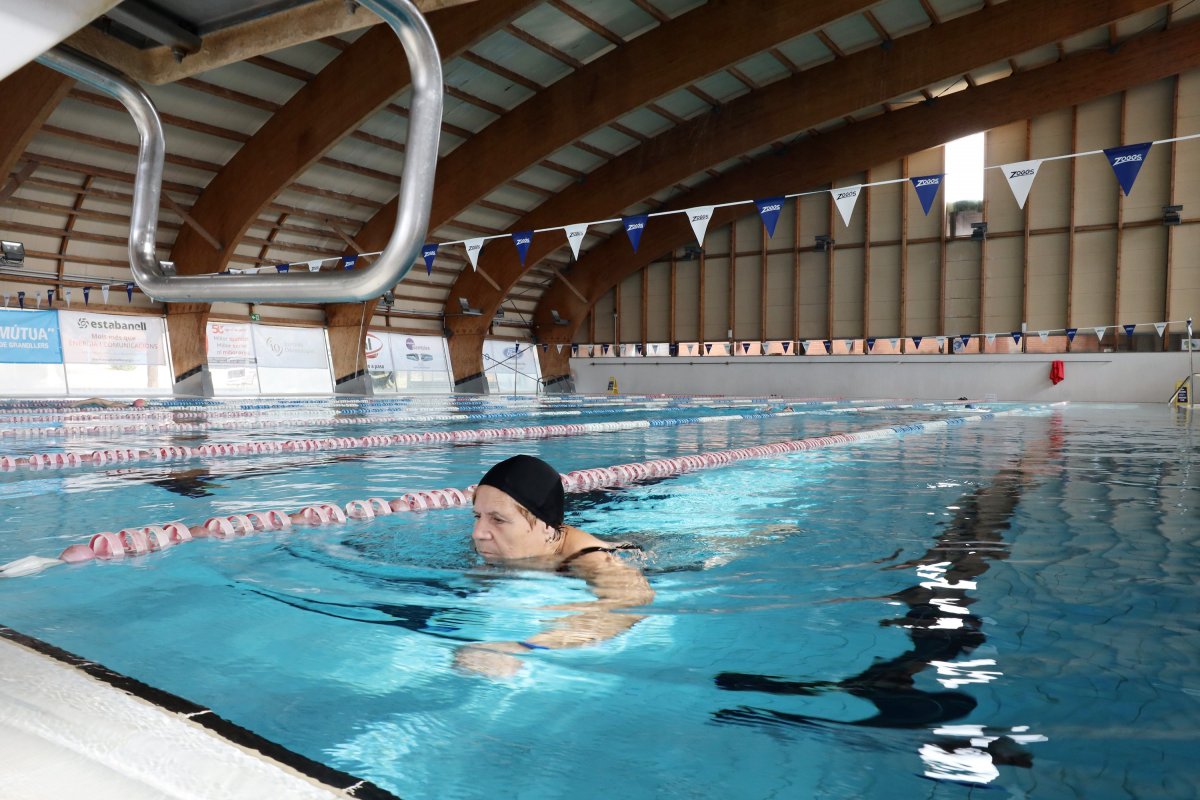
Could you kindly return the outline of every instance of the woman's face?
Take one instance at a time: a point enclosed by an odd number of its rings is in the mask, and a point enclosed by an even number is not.
[[[536,518],[531,525],[513,498],[494,487],[484,485],[475,490],[473,502],[475,520],[472,537],[475,550],[490,563],[533,558],[549,555],[553,552],[550,527]]]

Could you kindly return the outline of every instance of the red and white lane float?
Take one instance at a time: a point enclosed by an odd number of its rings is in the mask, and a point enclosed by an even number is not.
[[[396,513],[409,513],[470,506],[475,485],[462,490],[452,488],[415,491],[389,501],[378,497],[352,500],[342,506],[332,503],[314,503],[290,514],[277,510],[257,511],[214,517],[192,527],[178,521],[96,533],[85,543],[69,545],[56,559],[30,556],[0,566],[0,577],[14,577],[37,573],[50,566],[94,560],[113,560],[155,553],[196,538],[230,539],[270,531],[287,531],[300,526],[312,527],[344,523],[348,520],[368,520]],[[805,439],[776,442],[744,448],[701,453],[642,462],[571,471],[562,476],[565,491],[573,493],[626,485],[645,479],[665,477],[751,459],[768,458],[787,454],[876,441],[976,423],[1003,416],[1039,410],[1045,406],[996,412]]]

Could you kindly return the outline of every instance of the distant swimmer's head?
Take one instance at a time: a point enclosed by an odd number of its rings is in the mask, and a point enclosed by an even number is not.
[[[479,482],[474,494],[475,523],[472,538],[476,550],[488,561],[502,561],[542,557],[552,554],[561,538],[564,513],[564,491],[559,473],[546,462],[530,455],[518,455],[501,462],[490,469]]]
[[[136,408],[142,408],[146,406],[146,400],[138,398],[140,399],[136,399],[132,402],[132,406]]]

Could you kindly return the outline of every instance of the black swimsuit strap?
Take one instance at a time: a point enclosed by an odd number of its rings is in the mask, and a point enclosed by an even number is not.
[[[589,554],[597,552],[611,553],[621,550],[641,550],[642,548],[638,545],[630,543],[621,543],[609,547],[597,546],[585,547],[566,557],[558,566],[557,571],[563,572],[567,571],[571,562],[580,557]]]

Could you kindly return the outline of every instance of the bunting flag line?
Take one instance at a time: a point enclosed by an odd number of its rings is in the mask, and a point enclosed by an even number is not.
[[[622,225],[627,235],[635,253],[636,253],[645,227],[648,219],[648,214],[642,214],[622,217]]]
[[[876,341],[876,337],[869,337],[865,340],[866,342],[866,346],[868,352],[872,351]]]
[[[422,249],[422,255],[427,271],[427,275],[431,275],[432,271],[432,266],[439,250],[439,244],[435,243],[426,243]]]
[[[762,222],[767,232],[769,238],[773,238],[777,223],[780,216],[785,198],[781,196],[759,199],[754,201]]]
[[[1048,340],[1049,331],[1043,330],[1039,330],[1037,333],[1042,343],[1046,343]]]
[[[1132,337],[1136,328],[1136,324],[1126,324],[1122,326],[1127,336]]]
[[[53,304],[55,293],[55,289],[47,289],[47,298],[48,306],[53,306]]]
[[[290,264],[286,263],[276,264],[275,268],[276,272],[282,274],[289,273],[290,269]]]
[[[996,334],[986,334],[985,337],[987,344],[990,346],[994,344],[996,338]]]
[[[862,188],[861,184],[832,189],[831,193],[834,197],[834,201],[841,215],[845,225],[848,227],[856,204],[857,199]]]
[[[127,296],[128,301],[132,303],[132,300],[134,285],[133,283],[126,283],[125,288]]]
[[[24,304],[26,293],[23,291],[18,291],[17,294],[19,306],[23,310],[25,306]]]
[[[686,211],[691,226],[696,236],[698,245],[703,248],[705,234],[713,213],[715,206],[710,205],[691,208]]]
[[[358,256],[356,255],[343,256],[342,261],[345,270],[350,270],[354,268],[357,262]]]
[[[704,344],[706,354],[711,354],[712,344],[710,343],[705,343],[705,346]]]
[[[85,286],[82,291],[83,291],[85,306],[89,305],[89,299],[91,287]]]
[[[961,344],[963,348],[967,347],[969,344],[972,336],[968,334],[964,334],[959,337]]]
[[[40,309],[41,295],[36,291],[34,292],[35,302],[35,309]]]
[[[944,351],[946,340],[946,336],[936,336],[935,340],[938,346],[939,351]]]
[[[811,340],[805,340],[802,343],[802,347],[806,355],[810,351],[812,344]]]
[[[898,352],[900,343],[900,340],[897,338],[890,338],[889,343],[893,351]]]
[[[102,303],[106,305],[108,304],[109,300],[110,285],[105,284],[101,286],[102,298]]]
[[[610,353],[611,346],[605,343],[602,347],[602,355],[606,356]]]
[[[510,234],[516,248],[521,266],[524,268],[526,264],[526,257],[532,241],[533,230],[525,230]]]
[[[483,237],[467,240],[463,242],[470,265],[471,264],[473,271],[477,271],[477,264],[480,252],[485,241]]]
[[[1043,159],[1035,159],[1001,165],[1001,169],[1012,192],[1018,204],[1019,208],[1023,209],[1028,197],[1031,187],[1041,165]]]
[[[1095,327],[1094,331],[1097,337],[1098,341],[1102,341],[1105,333],[1106,329],[1105,327]]]
[[[1166,323],[1162,322],[1154,323],[1155,329],[1160,338],[1164,335],[1164,332],[1166,327]]]
[[[1078,329],[1076,328],[1066,328],[1065,331],[1069,343],[1073,343],[1076,334]]]
[[[1104,149],[1103,151],[1111,166],[1125,196],[1128,196],[1153,142],[1144,142],[1124,146]]]
[[[921,336],[910,337],[914,344],[914,348],[919,351],[923,337]]]
[[[1011,334],[1015,344],[1020,345],[1022,335],[1020,331],[1012,331]]]
[[[320,271],[323,260],[321,259],[317,259],[306,262],[309,272],[316,272]]]
[[[572,357],[578,357],[580,350],[579,345],[572,345],[571,351],[572,353]]]
[[[920,176],[909,178],[921,203],[925,216],[929,215],[933,203],[944,177],[944,174]]]
[[[782,343],[782,350],[785,355],[789,354],[790,349],[793,342],[788,341]]]
[[[73,291],[71,286],[64,289],[64,298],[68,309],[71,305]]]
[[[565,226],[564,230],[575,261],[579,260],[580,247],[589,226],[588,223],[582,223]]]
[[[833,354],[833,344],[831,340],[824,340],[823,344],[825,348],[827,354]]]

